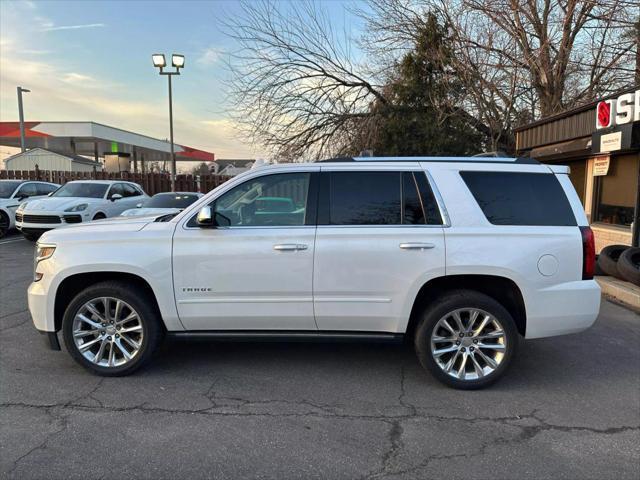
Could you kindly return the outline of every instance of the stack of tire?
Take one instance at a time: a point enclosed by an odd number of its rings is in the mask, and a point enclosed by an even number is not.
[[[606,247],[600,252],[597,262],[597,268],[596,274],[609,275],[632,283],[636,285],[640,286],[640,248],[632,247],[625,245],[611,245]]]

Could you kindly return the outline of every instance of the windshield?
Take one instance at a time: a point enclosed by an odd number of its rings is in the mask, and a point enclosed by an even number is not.
[[[51,197],[73,197],[96,198],[103,198],[109,185],[100,183],[67,183],[52,194]]]
[[[0,181],[0,198],[9,198],[15,190],[20,184],[20,181]]]
[[[169,193],[164,193],[162,194],[157,194],[143,202],[143,207],[148,208],[172,208],[183,209],[195,202],[199,197],[195,194]]]

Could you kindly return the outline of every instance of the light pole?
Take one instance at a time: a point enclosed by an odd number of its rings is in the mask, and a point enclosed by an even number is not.
[[[23,88],[19,86],[17,88],[18,103],[20,132],[21,150],[23,153],[26,151],[25,142],[25,136],[24,119],[23,106],[22,93],[27,93],[31,91]]]
[[[152,54],[153,65],[159,69],[159,74],[168,76],[169,100],[169,115],[170,127],[171,161],[172,168],[171,179],[171,185],[172,191],[176,191],[175,185],[176,175],[176,163],[174,147],[173,128],[172,95],[172,75],[180,75],[180,69],[184,67],[185,59],[183,55],[176,54],[172,54],[172,66],[175,67],[175,71],[163,71],[166,66],[165,54]]]

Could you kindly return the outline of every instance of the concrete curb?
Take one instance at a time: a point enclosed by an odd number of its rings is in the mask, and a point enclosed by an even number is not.
[[[640,311],[640,287],[637,286],[625,281],[609,276],[597,276],[595,278],[601,288],[603,295],[607,296],[628,307],[636,311]]]

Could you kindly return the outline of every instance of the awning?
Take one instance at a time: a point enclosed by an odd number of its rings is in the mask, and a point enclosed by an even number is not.
[[[96,152],[99,157],[103,157],[105,153],[128,153],[138,160],[151,161],[170,161],[170,144],[168,140],[163,140],[93,122],[53,122],[25,122],[25,142],[27,148],[44,148],[62,154],[95,157]],[[196,161],[213,162],[216,156],[212,153],[175,143],[176,161]],[[0,145],[14,147],[20,147],[20,133],[19,122],[0,122]]]

